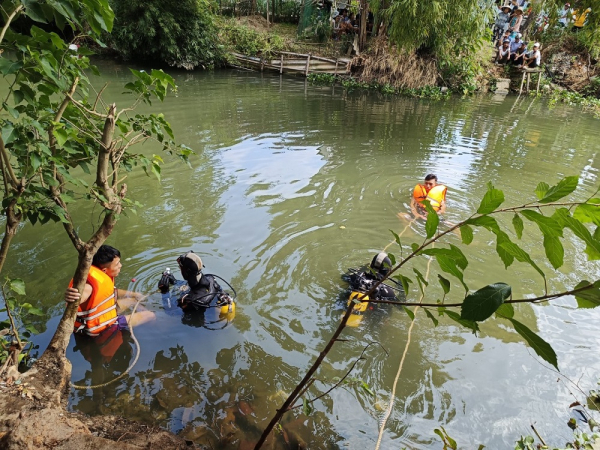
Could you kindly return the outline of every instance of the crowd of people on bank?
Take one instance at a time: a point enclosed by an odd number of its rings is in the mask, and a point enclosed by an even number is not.
[[[525,0],[511,0],[511,3],[500,6],[494,27],[494,45],[497,50],[495,60],[497,64],[512,64],[518,68],[534,68],[539,66],[541,62],[540,44],[536,42],[530,48],[528,42],[523,41],[520,31],[524,20],[524,10],[529,6]]]
[[[537,42],[532,45],[531,49],[529,49],[529,43],[522,40],[522,33],[517,33],[511,40],[510,31],[507,30],[504,35],[499,38],[497,45],[496,63],[501,64],[512,64],[517,68],[535,68],[540,66],[541,60],[540,44]]]
[[[537,42],[530,46],[529,42],[522,41],[522,31],[526,15],[530,10],[527,0],[510,0],[510,3],[499,6],[494,27],[493,38],[496,51],[495,62],[499,64],[511,64],[518,68],[535,68],[540,66],[541,62],[540,44]],[[586,23],[591,8],[571,8],[570,3],[566,3],[557,12],[559,27],[566,28],[572,24],[573,32],[581,29]],[[536,24],[538,30],[544,30],[548,27],[549,19],[548,14],[543,11],[538,16]]]

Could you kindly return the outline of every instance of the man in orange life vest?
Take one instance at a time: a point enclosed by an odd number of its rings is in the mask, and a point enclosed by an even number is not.
[[[128,324],[139,325],[155,319],[155,314],[150,311],[138,311],[133,318],[129,316],[122,316],[117,314],[117,307],[121,310],[129,308],[136,302],[144,298],[142,294],[115,288],[114,278],[119,274],[122,267],[120,253],[117,249],[107,245],[102,245],[94,256],[82,295],[72,285],[72,281],[65,294],[65,301],[70,302],[78,301],[79,305],[74,332],[79,332],[92,336],[100,336],[105,330],[126,329]]]
[[[437,183],[438,180],[436,175],[432,174],[428,174],[425,178],[424,184],[419,184],[415,186],[411,200],[411,210],[415,217],[418,218],[426,219],[427,213],[423,204],[422,204],[424,200],[428,200],[435,211],[439,214],[443,214],[446,209],[446,199],[447,187]]]

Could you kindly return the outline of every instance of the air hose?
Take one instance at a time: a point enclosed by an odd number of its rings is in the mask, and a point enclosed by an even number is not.
[[[396,376],[393,385],[389,404],[380,422],[379,432],[375,450],[379,450],[387,421],[391,414],[393,408],[396,390],[400,375],[402,371],[410,343],[413,329],[416,319],[416,315],[421,306],[417,305],[412,312],[414,317],[408,330],[407,339],[403,353],[401,358]],[[428,281],[428,277],[430,272],[430,268],[433,258],[429,258],[425,276],[425,280]],[[423,289],[419,301],[419,305],[423,301],[425,294]],[[412,219],[399,236],[401,236],[415,219]],[[387,249],[391,244],[391,243],[385,248]],[[432,244],[433,247],[436,244]]]
[[[95,389],[109,385],[117,381],[122,378],[130,372],[137,362],[139,358],[141,351],[141,347],[134,333],[133,328],[132,320],[138,306],[141,301],[147,297],[141,297],[135,304],[129,319],[128,325],[129,327],[129,331],[134,342],[136,347],[136,355],[133,361],[125,371],[116,377],[109,381],[101,384],[95,385],[76,385],[70,382],[70,386],[75,389],[81,390],[88,389]]]

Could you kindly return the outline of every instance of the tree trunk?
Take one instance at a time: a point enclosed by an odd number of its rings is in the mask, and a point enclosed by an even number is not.
[[[364,51],[366,43],[366,35],[369,9],[368,5],[367,0],[360,0],[361,8],[361,12],[360,10],[361,17],[359,35],[359,42],[358,44],[360,52]]]
[[[11,203],[7,209],[7,216],[5,228],[5,233],[2,239],[0,247],[0,273],[2,272],[4,264],[5,263],[9,248],[12,240],[18,231],[18,227],[21,221],[21,215],[14,214],[14,207],[16,204],[17,200],[13,199]]]
[[[72,223],[64,224],[65,229],[77,248],[79,254],[78,263],[73,279],[73,287],[82,293],[85,285],[94,254],[110,235],[114,228],[118,215],[121,211],[121,205],[120,198],[108,181],[109,166],[113,149],[113,141],[115,122],[116,104],[111,104],[105,123],[102,136],[102,145],[99,150],[96,174],[96,186],[109,202],[102,205],[109,210],[99,228],[84,245],[74,233]],[[65,355],[72,334],[78,306],[75,302],[67,304],[64,312],[50,343],[35,367],[48,374],[54,374],[53,380],[62,385],[70,374],[70,364]]]

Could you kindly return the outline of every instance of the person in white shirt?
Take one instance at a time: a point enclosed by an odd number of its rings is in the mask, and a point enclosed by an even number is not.
[[[539,48],[540,48],[540,44],[536,42],[533,47],[533,50],[529,54],[524,57],[524,66],[530,68],[540,67],[541,61],[541,54]]]
[[[564,7],[559,11],[558,15],[559,17],[558,21],[558,25],[561,27],[567,27],[568,24],[570,19],[573,14],[573,12],[570,7],[570,3],[565,3]]]

